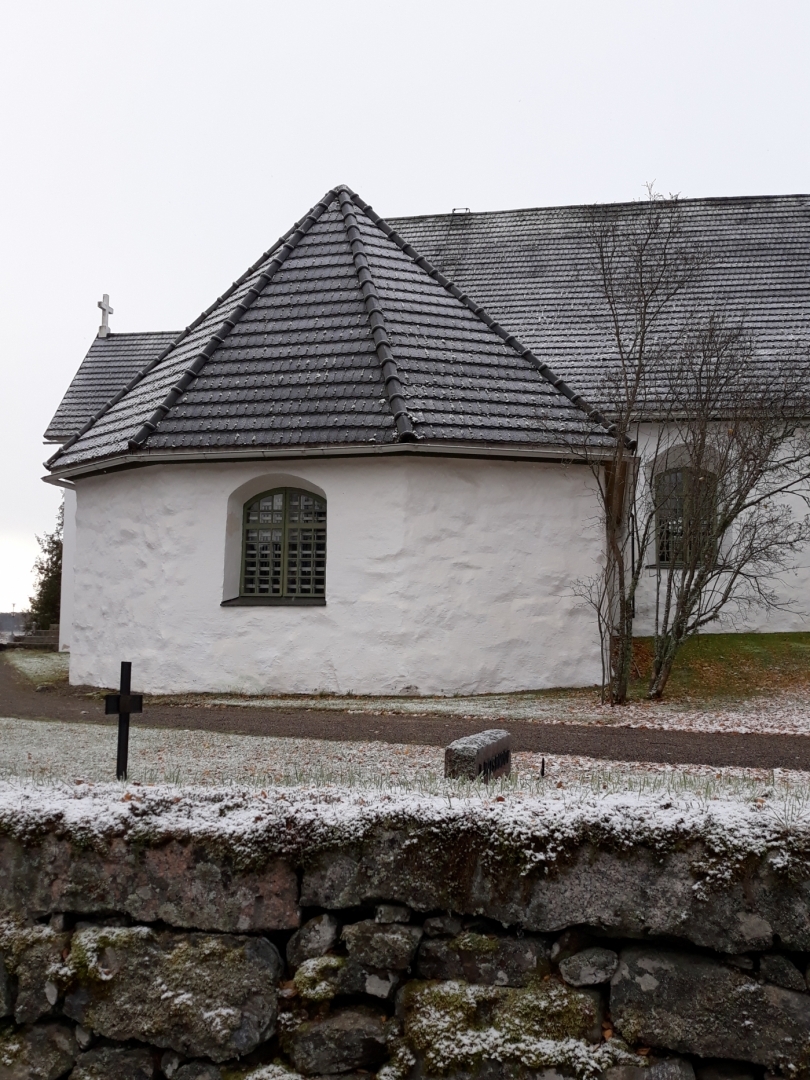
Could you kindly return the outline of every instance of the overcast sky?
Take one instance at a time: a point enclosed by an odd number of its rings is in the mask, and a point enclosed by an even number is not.
[[[3,58],[0,74],[2,379],[0,399],[0,611],[27,606],[36,534],[53,527],[60,492],[42,483],[42,433],[97,330],[101,293],[110,293],[115,331],[181,329],[334,184],[349,183],[384,216],[444,212],[462,206],[482,210],[640,198],[646,181],[684,196],[796,193],[810,191],[810,3],[787,0],[678,0],[674,2],[466,0],[335,2],[224,0],[5,1],[0,9]]]

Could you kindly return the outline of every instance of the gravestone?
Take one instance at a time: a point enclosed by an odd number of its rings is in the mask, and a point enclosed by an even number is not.
[[[480,778],[486,781],[509,775],[511,770],[511,734],[505,730],[493,729],[456,740],[447,746],[445,752],[445,777],[475,780]]]

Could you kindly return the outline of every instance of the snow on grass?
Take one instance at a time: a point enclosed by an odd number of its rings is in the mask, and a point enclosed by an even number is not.
[[[5,651],[4,658],[35,685],[47,685],[68,679],[69,659],[69,653],[49,652],[41,652],[30,650],[13,649]]]
[[[444,780],[444,748],[385,743],[285,738],[152,728],[133,725],[130,732],[129,779],[142,784],[170,784],[182,787],[310,787],[422,793],[427,795],[470,794],[466,782]],[[606,761],[582,756],[542,756],[535,752],[514,753],[512,776],[497,787],[511,793],[545,794],[549,791],[672,793],[703,799],[719,796],[747,800],[761,797],[762,791],[810,791],[810,774],[796,771]],[[0,718],[0,780],[25,779],[48,784],[111,781],[115,770],[117,730],[115,721],[99,724],[57,722]]]
[[[438,696],[422,697],[290,696],[229,697],[199,698],[199,704],[252,708],[299,709],[348,712],[382,716],[403,715],[407,716],[450,715],[480,720],[498,726],[513,721],[707,732],[760,733],[810,735],[810,687],[780,691],[740,700],[688,700],[638,701],[616,708],[600,704],[598,692],[591,689],[448,697]]]
[[[443,749],[382,743],[364,743],[224,734],[197,730],[157,729],[133,724],[130,731],[129,776],[142,782],[167,782],[188,785],[310,783],[340,779],[347,783],[397,780],[416,781],[424,772],[439,776],[443,773]],[[0,718],[0,777],[20,777],[71,782],[78,778],[95,781],[114,778],[117,740],[117,721],[94,724]]]

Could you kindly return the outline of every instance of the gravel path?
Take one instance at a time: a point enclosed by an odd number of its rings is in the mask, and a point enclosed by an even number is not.
[[[708,733],[769,734],[810,735],[810,689],[780,692],[747,700],[722,702],[636,702],[620,708],[600,705],[596,691],[586,689],[525,694],[417,698],[277,697],[195,699],[197,703],[217,706],[287,710],[292,708],[347,712],[380,716],[403,716],[450,715],[494,724],[520,721],[529,723],[615,727]]]
[[[810,687],[742,700],[703,702],[669,701],[657,702],[639,701],[618,709],[600,705],[597,693],[590,689],[468,696],[405,698],[401,697],[307,696],[252,697],[199,695],[155,699],[159,707],[257,710],[282,713],[309,711],[378,717],[454,717],[496,726],[512,722],[658,730],[711,733],[764,734],[810,736]],[[15,651],[6,652],[5,658],[30,684],[55,685],[67,678],[68,654]]]
[[[715,767],[810,770],[810,737],[804,735],[690,731],[650,726],[622,726],[593,723],[547,723],[498,715],[413,714],[336,710],[334,699],[325,699],[330,707],[302,708],[299,699],[287,699],[283,706],[276,700],[272,706],[214,704],[209,698],[200,704],[187,700],[183,703],[147,702],[143,716],[133,726],[215,732],[228,736],[268,736],[345,743],[376,743],[441,748],[452,740],[490,726],[509,727],[515,750],[557,758],[567,756],[668,765],[691,764]],[[68,687],[55,679],[50,692],[35,692],[33,681],[6,660],[10,653],[0,659],[0,714],[19,718],[86,723],[94,727],[104,722],[103,703],[98,693]],[[438,699],[448,704],[461,699]],[[614,714],[622,715],[628,710],[613,710]]]

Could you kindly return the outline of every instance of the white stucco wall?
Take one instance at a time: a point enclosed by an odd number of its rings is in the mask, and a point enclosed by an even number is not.
[[[604,555],[592,477],[583,466],[407,456],[287,462],[277,469],[262,463],[154,466],[79,480],[71,682],[114,686],[122,659],[133,661],[133,686],[151,692],[198,691],[388,693],[415,689],[421,693],[489,692],[592,684],[600,679],[599,647],[593,618],[571,594],[571,579],[592,574]],[[324,607],[220,607],[238,571],[239,545],[230,543],[230,565],[225,565],[229,497],[241,487],[240,496],[296,481],[325,493],[328,501],[327,603]]]
[[[760,607],[741,608],[731,603],[719,619],[705,626],[700,633],[766,632],[771,633],[810,631],[810,549],[804,548],[796,554],[790,565],[776,577],[768,578],[767,584],[787,606],[779,610],[767,610]],[[645,569],[637,593],[634,633],[640,636],[649,636],[654,632],[657,573],[655,569]],[[639,432],[639,453],[643,464],[642,483],[649,474],[649,467],[659,450],[674,439],[674,429],[660,431],[659,424],[642,426]],[[796,519],[801,520],[808,514],[808,508],[798,495],[780,497],[779,502],[788,505]],[[654,548],[650,548],[645,564],[655,563]],[[667,582],[663,574],[661,580],[662,595]]]
[[[76,549],[76,492],[67,487],[64,491],[64,510],[62,571],[60,597],[59,647],[61,651],[70,651],[71,644],[74,604],[74,580]]]

